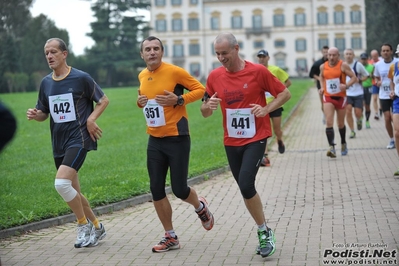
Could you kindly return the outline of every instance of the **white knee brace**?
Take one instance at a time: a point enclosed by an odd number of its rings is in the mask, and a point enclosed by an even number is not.
[[[72,186],[72,181],[67,179],[60,179],[56,178],[55,181],[55,188],[60,195],[64,200],[65,202],[69,202],[75,198],[77,194],[77,192]]]

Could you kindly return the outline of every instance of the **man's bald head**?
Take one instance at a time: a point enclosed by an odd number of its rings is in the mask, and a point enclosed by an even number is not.
[[[329,54],[339,54],[339,52],[338,48],[334,47],[331,47],[328,51]]]
[[[328,62],[330,66],[335,66],[338,62],[340,57],[338,48],[335,47],[331,47],[328,51]]]

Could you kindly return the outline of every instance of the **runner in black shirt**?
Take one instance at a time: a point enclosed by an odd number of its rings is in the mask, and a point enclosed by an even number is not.
[[[78,222],[78,233],[74,248],[96,246],[99,240],[103,239],[106,234],[104,227],[98,220],[92,210],[88,201],[80,192],[80,187],[78,177],[78,172],[84,161],[88,151],[97,149],[97,140],[101,137],[102,131],[95,122],[109,104],[108,98],[89,74],[68,66],[66,60],[68,53],[67,47],[63,39],[53,38],[47,41],[44,47],[45,54],[49,67],[54,71],[42,79],[36,108],[27,109],[27,120],[45,121],[50,116],[50,126],[54,158],[57,171],[55,182],[55,188],[74,213]],[[93,102],[97,103],[93,109]]]

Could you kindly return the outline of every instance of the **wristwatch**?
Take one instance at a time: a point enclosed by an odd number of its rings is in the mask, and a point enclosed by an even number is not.
[[[182,106],[184,105],[184,98],[180,95],[179,94],[177,101],[177,105]]]

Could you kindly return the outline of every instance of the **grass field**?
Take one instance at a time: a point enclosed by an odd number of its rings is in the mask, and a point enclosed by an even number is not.
[[[0,94],[0,99],[11,108],[18,120],[18,128],[15,138],[0,155],[0,230],[35,221],[70,213],[69,208],[58,194],[54,188],[55,167],[52,156],[49,127],[49,121],[40,122],[26,120],[26,110],[35,106],[38,93],[17,93],[15,94]],[[97,122],[103,131],[103,136],[99,142],[98,151],[90,152],[79,174],[82,191],[89,200],[93,207],[115,202],[149,192],[149,185],[146,167],[146,147],[148,136],[146,130],[144,117],[141,110],[136,106],[137,88],[104,89],[111,103]],[[189,178],[227,165],[223,144],[223,132],[221,124],[221,114],[218,110],[212,117],[205,119],[201,116],[199,109],[202,102],[198,101],[187,106],[189,115],[191,138],[191,148]],[[291,88],[292,98],[284,105],[283,120],[289,115],[290,111],[313,84],[312,80],[298,80],[294,79]]]

